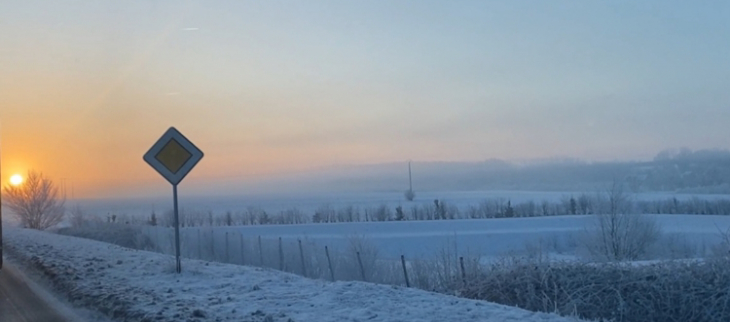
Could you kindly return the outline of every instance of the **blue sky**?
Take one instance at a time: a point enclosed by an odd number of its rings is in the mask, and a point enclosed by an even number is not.
[[[174,124],[207,153],[196,172],[198,176],[259,175],[333,165],[417,160],[430,161],[572,157],[594,160],[648,159],[664,148],[729,148],[730,86],[730,3],[721,1],[189,1],[32,1],[0,4],[0,117],[3,124],[3,167],[16,172],[30,167],[46,169],[57,176],[74,177],[90,186],[131,183],[149,175],[139,158],[167,127]],[[64,153],[63,161],[46,161]]]

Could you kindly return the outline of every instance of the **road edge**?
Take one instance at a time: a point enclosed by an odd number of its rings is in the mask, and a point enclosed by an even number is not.
[[[109,318],[101,313],[85,308],[75,306],[71,303],[63,296],[57,293],[50,282],[36,269],[22,263],[6,248],[6,252],[4,255],[4,264],[2,269],[6,274],[11,275],[23,283],[37,296],[52,308],[61,316],[69,322],[81,322],[85,321],[92,322],[112,322]]]

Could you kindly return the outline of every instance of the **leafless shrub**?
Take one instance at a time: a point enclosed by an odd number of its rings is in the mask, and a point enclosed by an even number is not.
[[[82,227],[86,225],[88,220],[86,215],[83,210],[80,206],[77,205],[72,208],[70,213],[71,225],[74,227]]]
[[[373,219],[376,221],[391,221],[392,219],[392,212],[390,208],[385,205],[381,205],[376,208],[372,209],[371,213],[372,213],[374,217]]]
[[[415,259],[410,261],[411,265],[412,275],[414,279],[414,285],[419,288],[430,291],[446,293],[458,288],[460,278],[459,259],[454,249],[450,247],[444,247],[436,254],[436,258],[422,259]]]
[[[44,230],[58,224],[63,220],[65,213],[65,196],[61,196],[57,186],[48,178],[41,173],[33,171],[29,171],[26,180],[21,184],[16,186],[12,185],[4,186],[3,191],[4,197],[2,201],[4,206],[8,207],[24,227],[39,230]]]
[[[361,270],[359,261],[362,261],[362,268],[364,271],[365,279],[372,281],[376,270],[378,255],[378,249],[367,237],[360,235],[351,235],[348,239],[349,244],[347,249],[344,251],[349,255],[345,257],[345,265],[358,277],[354,278],[360,280]],[[358,261],[357,256],[358,252],[360,256],[360,260]]]
[[[96,222],[88,222],[84,225],[57,229],[58,234],[66,235],[95,240],[113,244],[128,248],[142,250],[152,250],[157,251],[159,248],[153,240],[145,235],[141,226],[131,225],[121,225],[112,223]]]
[[[600,195],[596,197],[600,206],[600,213],[596,215],[595,227],[587,232],[588,239],[585,244],[590,254],[596,258],[614,261],[635,260],[646,254],[647,250],[659,239],[661,232],[655,220],[651,217],[633,212],[630,197],[624,192],[621,184],[614,182],[604,197]]]
[[[562,238],[556,235],[545,237],[540,237],[537,241],[531,242],[526,242],[524,245],[524,251],[522,255],[518,255],[514,251],[512,256],[526,256],[526,258],[540,262],[552,261],[551,254],[563,254],[570,247],[566,245],[571,237],[569,235]]]
[[[259,207],[249,206],[243,214],[242,213],[243,221],[244,225],[253,225],[257,224],[257,219],[260,218],[261,214],[265,212],[262,208]]]
[[[170,209],[163,213],[161,220],[159,220],[159,224],[164,227],[174,227],[174,210]]]
[[[274,216],[274,217],[271,221],[272,224],[301,224],[309,222],[308,217],[306,214],[297,208],[288,208],[288,209],[280,211],[278,215]]]
[[[712,251],[715,256],[719,257],[723,257],[730,258],[730,226],[724,230],[718,226],[718,233],[721,239],[721,243],[713,247]]]
[[[336,210],[328,204],[318,206],[311,220],[315,223],[325,223],[336,222],[337,218],[336,214],[337,214]]]
[[[361,221],[359,209],[354,207],[350,205],[337,211],[337,217],[339,222],[357,222]]]

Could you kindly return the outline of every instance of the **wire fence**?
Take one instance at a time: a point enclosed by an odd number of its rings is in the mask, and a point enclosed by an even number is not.
[[[355,280],[417,288],[530,309],[599,320],[644,321],[727,321],[728,257],[730,246],[730,231],[725,233],[723,243],[717,246],[715,259],[697,259],[688,261],[636,263],[585,263],[574,261],[554,261],[537,250],[535,255],[506,257],[496,263],[484,264],[479,256],[470,256],[457,248],[455,243],[442,248],[427,258],[409,258],[404,255],[391,258],[381,256],[371,240],[357,236],[350,237],[347,242],[327,245],[322,241],[289,235],[280,237],[248,235],[234,227],[188,227],[180,230],[181,254],[184,258],[275,269],[311,278],[335,281],[350,281]],[[175,256],[174,229],[168,227],[101,223],[87,225],[67,234],[109,242],[131,248],[158,252]],[[610,297],[595,290],[614,290]],[[670,310],[672,305],[697,309]],[[621,278],[611,277],[617,273]]]
[[[376,247],[369,243],[366,238],[355,236],[350,238],[345,245],[325,245],[314,240],[306,238],[259,236],[252,236],[236,231],[222,231],[211,226],[180,229],[181,256],[185,258],[240,265],[271,268],[311,278],[335,281],[346,281],[357,280],[369,282],[419,288],[434,291],[446,292],[456,289],[466,282],[468,276],[476,276],[479,271],[479,258],[459,256],[455,249],[443,249],[436,258],[407,258],[404,254],[392,259],[380,256]],[[140,226],[143,236],[152,243],[145,248],[170,255],[175,255],[174,229],[160,226]]]

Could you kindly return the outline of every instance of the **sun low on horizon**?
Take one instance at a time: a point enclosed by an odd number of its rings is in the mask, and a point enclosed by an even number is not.
[[[11,176],[9,180],[10,184],[14,186],[17,186],[23,183],[24,179],[21,174],[15,174]]]

